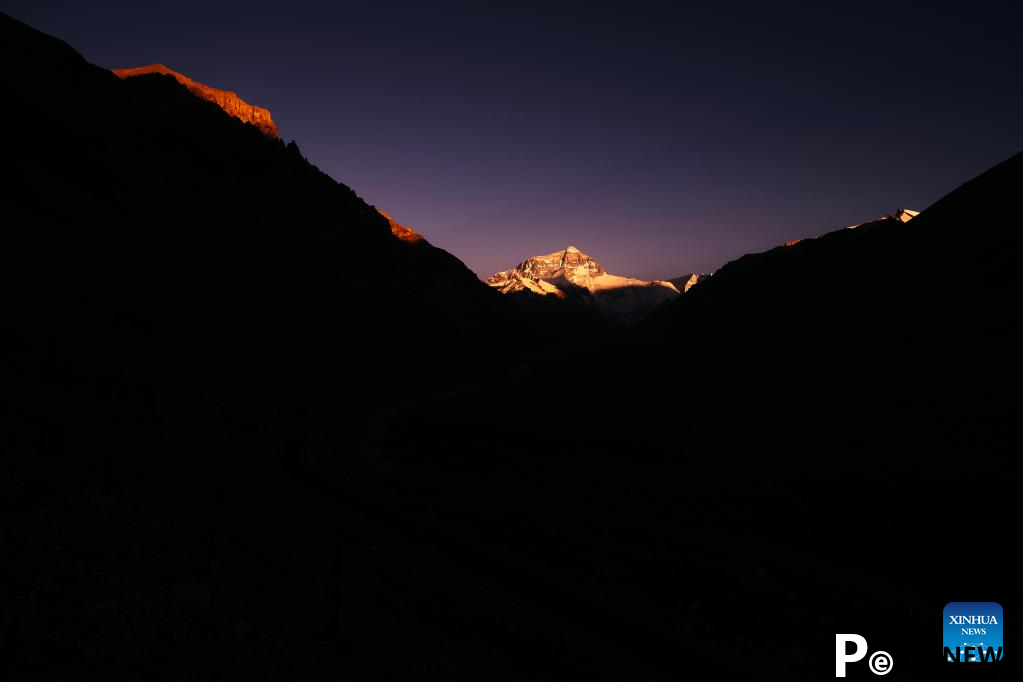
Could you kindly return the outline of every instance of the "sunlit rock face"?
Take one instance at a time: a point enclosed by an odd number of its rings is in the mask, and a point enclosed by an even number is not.
[[[401,241],[409,243],[416,243],[425,241],[424,237],[410,228],[406,227],[395,222],[389,214],[377,208],[377,212],[387,220],[390,226],[392,235]]]
[[[161,64],[154,64],[148,66],[113,70],[114,74],[121,78],[126,78],[154,73],[172,76],[195,96],[214,103],[230,115],[256,127],[270,138],[279,139],[280,134],[268,110],[245,102],[234,92],[217,89],[197,82]]]
[[[572,245],[563,250],[527,259],[514,268],[496,274],[484,281],[490,286],[505,294],[521,292],[572,300],[584,305],[591,305],[612,322],[629,325],[637,322],[665,302],[674,299],[697,283],[704,276],[692,274],[670,280],[647,281],[609,274],[594,259]]]

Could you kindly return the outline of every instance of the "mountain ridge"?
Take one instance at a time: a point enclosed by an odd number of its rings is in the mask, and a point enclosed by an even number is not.
[[[124,79],[155,74],[171,76],[195,96],[214,103],[230,115],[254,126],[272,139],[280,139],[280,133],[269,111],[265,108],[250,104],[241,98],[233,91],[218,89],[199,82],[160,63],[146,66],[116,69],[110,71],[119,78]]]

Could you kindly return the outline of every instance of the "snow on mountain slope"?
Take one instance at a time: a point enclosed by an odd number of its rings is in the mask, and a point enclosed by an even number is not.
[[[505,294],[522,292],[573,300],[585,305],[593,306],[611,321],[626,325],[636,323],[666,301],[676,298],[700,279],[702,275],[687,275],[667,281],[662,280],[648,281],[609,274],[592,258],[572,245],[563,250],[527,259],[514,268],[498,273],[487,279],[486,283]]]
[[[883,220],[889,218],[905,224],[920,214],[920,211],[901,208],[896,210],[896,212],[890,215],[884,215],[875,220],[864,223],[856,224],[848,226],[849,229],[854,229],[866,226],[872,225],[878,221],[876,220]]]
[[[711,275],[705,274],[692,273],[692,274],[685,275],[667,280],[674,285],[680,294],[688,292],[690,288],[703,281]]]

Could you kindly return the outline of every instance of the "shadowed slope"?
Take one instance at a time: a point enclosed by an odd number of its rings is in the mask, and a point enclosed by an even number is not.
[[[954,334],[977,334],[1007,324],[1019,286],[1015,277],[1021,243],[1018,217],[1008,208],[1023,179],[1023,154],[1015,156],[952,192],[916,217],[905,211],[850,229],[837,230],[814,239],[798,240],[763,253],[750,254],[729,263],[688,295],[661,309],[646,323],[646,329],[671,330],[698,329],[715,338],[770,340],[769,334],[782,333],[796,348],[816,342],[883,333],[886,339],[908,334],[922,339],[933,333],[939,342]]]
[[[463,369],[479,361],[470,341],[501,317],[499,298],[452,256],[423,242],[410,245],[393,236],[387,220],[347,189],[305,161],[294,144],[286,146],[191,94],[169,75],[144,75],[123,80],[87,63],[66,45],[3,16],[3,58],[23,66],[5,70],[5,90],[19,95],[3,112],[5,129],[17,131],[4,158],[17,172],[4,188],[7,234],[2,267],[9,304],[3,325],[12,331],[24,402],[34,414],[55,413],[56,403],[75,403],[98,430],[105,430],[99,411],[145,412],[135,422],[165,419],[153,401],[165,402],[216,429],[227,428],[225,409],[244,422],[267,413],[296,413],[327,390],[339,400],[364,399],[429,375],[441,382],[457,382]],[[89,107],[67,108],[66,101],[89,101]]]
[[[423,241],[403,242],[380,213],[307,162],[293,143],[286,146],[192,94],[173,77],[155,74],[123,79],[87,63],[69,46],[0,14],[0,56],[4,61],[3,90],[15,96],[0,112],[5,130],[15,131],[4,150],[10,179],[2,186],[5,242],[0,254],[4,348],[0,365],[0,448],[5,485],[1,534],[18,561],[0,566],[3,602],[16,605],[4,669],[10,679],[70,677],[131,665],[142,679],[206,678],[211,665],[251,679],[335,679],[342,665],[311,650],[339,621],[330,614],[332,584],[294,576],[290,562],[302,534],[313,532],[318,555],[340,556],[360,574],[360,585],[372,584],[382,566],[407,564],[401,552],[365,562],[352,559],[386,533],[378,520],[358,521],[360,541],[337,531],[340,515],[329,506],[310,512],[315,494],[289,484],[286,464],[315,422],[344,415],[358,425],[370,410],[428,401],[513,361],[510,351],[494,361],[480,354],[476,340],[507,324],[504,302],[457,259]],[[407,609],[381,609],[372,589],[345,604],[358,615],[370,655],[345,656],[344,667],[380,671],[389,634]],[[416,573],[449,586],[442,568],[416,564]],[[99,627],[89,618],[100,601],[114,616]],[[452,661],[450,652],[431,653],[435,640],[423,645],[423,658]],[[203,641],[195,645],[180,636],[179,622]],[[35,613],[43,622],[38,630],[20,628]],[[312,588],[304,598],[294,592],[299,583]],[[65,606],[49,608],[47,593]]]

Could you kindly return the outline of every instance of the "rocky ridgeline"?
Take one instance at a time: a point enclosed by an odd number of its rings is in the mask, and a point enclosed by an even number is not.
[[[410,228],[396,223],[389,214],[381,210],[377,209],[378,213],[386,219],[390,227],[392,235],[401,241],[409,243],[416,243],[425,241],[423,237],[418,233]]]
[[[269,137],[279,140],[280,134],[268,110],[245,102],[235,92],[217,89],[198,82],[161,64],[154,64],[148,66],[113,70],[114,74],[121,78],[152,74],[160,74],[172,76],[195,96],[214,103],[230,115],[256,127]]]

